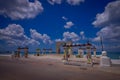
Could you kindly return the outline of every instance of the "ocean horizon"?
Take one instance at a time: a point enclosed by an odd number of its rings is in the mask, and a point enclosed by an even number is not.
[[[107,52],[107,56],[111,58],[112,59],[120,59],[120,52]],[[56,52],[48,52],[44,53],[40,52],[40,54],[56,54]],[[12,54],[12,52],[0,52],[0,54],[6,54],[4,55],[11,54]],[[77,55],[79,53],[77,52],[73,52],[73,55]],[[101,52],[96,52],[96,55],[101,55]],[[29,52],[29,54],[36,54],[36,52]],[[21,55],[25,54],[23,53],[25,52],[21,52]],[[64,52],[59,53],[62,54],[64,54]],[[84,55],[86,55],[86,52],[84,52]],[[93,52],[90,53],[93,55]]]

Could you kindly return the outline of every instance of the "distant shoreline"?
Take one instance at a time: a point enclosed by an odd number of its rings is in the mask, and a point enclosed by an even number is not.
[[[111,58],[112,59],[120,59],[120,52],[107,52],[107,56]],[[8,52],[10,53],[0,53],[0,55],[3,54],[8,55],[12,54],[12,52]],[[56,52],[50,52],[52,53],[46,52],[46,54],[56,54]],[[29,52],[29,56],[31,53],[33,55],[37,52]],[[96,55],[101,55],[101,52],[97,52]],[[76,52],[72,55],[76,55],[78,53]],[[24,53],[25,52],[21,52],[22,56]],[[62,51],[60,54],[64,54]],[[83,54],[86,55],[86,53]],[[91,53],[92,55],[94,54],[92,53]],[[42,54],[44,53],[39,53]]]

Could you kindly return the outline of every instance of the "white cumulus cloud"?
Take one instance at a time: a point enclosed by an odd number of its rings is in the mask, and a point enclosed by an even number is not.
[[[118,46],[119,43],[120,45],[120,0],[118,0],[108,3],[106,7],[105,8],[104,12],[100,13],[97,14],[96,19],[92,24],[96,27],[101,27],[103,28],[99,31],[98,31],[96,35],[98,36],[94,38],[93,41],[98,41],[100,40],[100,36],[104,37],[103,38],[103,41],[107,43],[112,44],[110,45],[106,44],[105,47],[106,45],[107,49],[111,46],[115,46],[114,45]],[[117,47],[116,48],[118,51]]]
[[[46,34],[41,34],[34,29],[30,29],[31,37],[36,40],[39,41],[40,39],[43,43],[47,44],[51,44],[52,42],[51,38]]]
[[[21,25],[13,24],[9,24],[6,28],[2,29],[0,29],[0,40],[2,40],[6,42],[6,45],[10,45],[8,44],[15,46],[13,45],[18,46],[24,46],[31,45],[31,40],[32,42],[32,44],[36,44],[39,45],[40,43],[39,42],[32,39],[31,39],[25,35],[24,28],[23,29]]]
[[[67,3],[74,6],[77,5],[81,5],[79,4],[85,1],[86,0],[67,0]]]
[[[29,19],[27,18],[33,18],[37,16],[37,15],[43,11],[43,8],[41,3],[37,0],[33,1],[35,2],[31,2],[28,0],[11,0],[13,1],[9,0],[0,0],[0,15],[5,15],[3,16],[8,17],[15,20],[18,19],[27,19],[25,18]]]
[[[105,7],[105,9],[103,13],[98,13],[96,17],[96,19],[92,24],[96,26],[96,27],[107,26],[112,24],[113,25],[120,25],[120,0],[115,0],[117,1],[111,2]]]
[[[63,41],[61,39],[56,39],[55,42]]]
[[[74,27],[74,23],[72,21],[68,21],[67,23],[66,21],[66,25],[65,23],[64,28],[68,29],[72,27],[73,25]]]
[[[78,36],[76,33],[72,32],[64,32],[63,35],[63,41],[67,41],[70,40],[74,42],[76,42],[80,40],[79,34]]]
[[[55,40],[55,42],[62,41],[68,41],[79,42],[81,40],[87,40],[87,36],[86,38],[84,31],[81,31],[80,34],[74,33],[76,32],[67,32],[69,31],[63,33],[63,38],[61,40],[60,38]]]
[[[98,37],[94,38],[94,41],[99,41],[99,37],[102,36],[104,40],[104,41],[111,42],[119,42],[120,44],[120,26],[114,26],[116,27],[112,26],[107,26],[109,27],[105,27],[101,29],[101,30],[97,32],[97,36]]]
[[[46,0],[52,5],[57,4],[61,4],[62,2],[62,0]]]
[[[44,38],[41,36],[43,35],[39,33],[34,29],[30,29],[31,37],[36,40],[38,40]]]
[[[86,0],[47,0],[49,4],[53,5],[56,4],[62,4],[62,2],[65,2],[69,4],[70,5],[74,6],[79,5]]]

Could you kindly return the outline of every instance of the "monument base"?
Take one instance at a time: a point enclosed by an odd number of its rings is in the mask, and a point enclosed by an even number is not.
[[[110,58],[106,56],[102,56],[100,60],[100,66],[102,67],[106,66],[110,67],[111,66],[111,62]]]

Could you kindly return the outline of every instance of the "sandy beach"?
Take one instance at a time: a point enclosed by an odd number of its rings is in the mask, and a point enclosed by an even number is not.
[[[103,68],[96,66],[90,67],[86,67],[70,65],[64,65],[62,61],[62,55],[59,55],[55,54],[57,55],[53,55],[35,56],[31,55],[27,58],[20,58],[12,59],[10,55],[6,56],[0,56],[0,80],[120,80],[120,67],[119,63],[118,65],[115,64],[111,67],[103,67]]]

